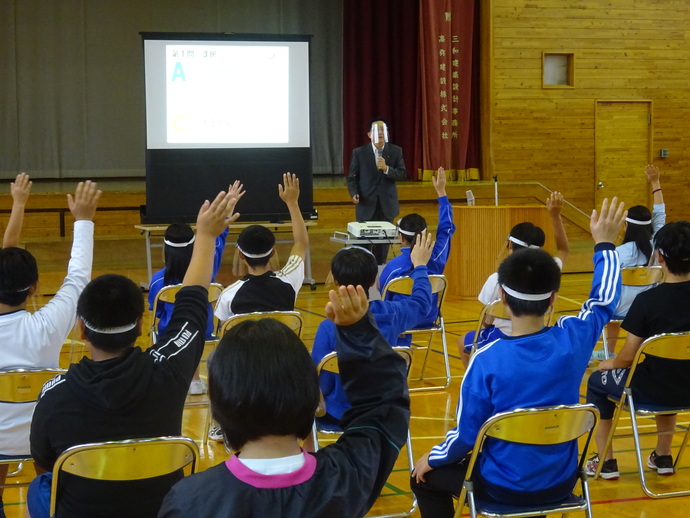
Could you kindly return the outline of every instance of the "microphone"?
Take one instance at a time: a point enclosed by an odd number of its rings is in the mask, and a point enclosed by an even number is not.
[[[381,149],[377,147],[375,148],[376,158],[379,159],[377,158],[382,158],[382,149]],[[385,168],[378,167],[379,170],[384,170]]]

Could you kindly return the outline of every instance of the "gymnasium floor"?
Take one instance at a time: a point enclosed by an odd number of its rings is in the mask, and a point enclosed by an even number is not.
[[[475,327],[480,305],[475,301],[461,301],[448,296],[444,308],[453,377],[450,388],[444,391],[413,393],[411,397],[412,411],[411,428],[414,460],[440,441],[454,423],[458,391],[463,372],[455,344],[458,336]],[[635,467],[632,438],[616,440],[614,444],[622,477],[617,481],[590,480],[594,516],[647,518],[652,517],[684,517],[683,505],[690,500],[681,498],[653,500],[645,496],[640,487]],[[372,515],[398,512],[409,508],[412,500],[409,489],[406,455],[404,449],[389,482],[372,510]],[[184,412],[183,433],[197,440],[201,451],[201,470],[227,459],[227,454],[220,443],[201,444],[206,407],[190,407]],[[306,287],[301,290],[296,307],[304,314],[306,326],[303,337],[306,344],[310,349],[318,323],[323,319],[327,289],[319,284],[316,291],[311,291]],[[587,274],[564,274],[556,310],[560,314],[576,312],[587,296],[591,277]],[[652,487],[677,488],[690,487],[689,459],[687,455],[677,474],[671,477],[659,477],[649,472]],[[25,507],[25,488],[10,488],[5,490],[4,500],[7,518],[27,517]],[[438,338],[434,343],[436,351],[432,352],[427,372],[430,383],[436,383],[442,372],[442,357],[438,350],[441,342]],[[22,475],[8,480],[26,481],[33,476],[33,468],[25,467]],[[65,367],[69,361],[69,346],[63,348],[62,361]],[[141,271],[123,271],[122,273],[135,279],[141,276]],[[625,416],[619,428],[629,431],[629,420]],[[417,366],[413,363],[411,386],[420,386],[414,379]],[[192,403],[202,403],[206,396],[189,397]],[[35,308],[45,303],[42,297],[36,297]],[[642,444],[648,446],[647,455],[654,440],[650,438]],[[678,422],[685,426],[688,419],[680,417]],[[149,337],[141,337],[141,344],[146,345]],[[675,444],[680,441],[681,435],[676,433]],[[202,365],[202,376],[205,376],[205,365]],[[647,428],[654,428],[651,420]]]

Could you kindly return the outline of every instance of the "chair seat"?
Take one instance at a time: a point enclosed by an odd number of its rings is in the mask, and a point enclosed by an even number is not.
[[[476,507],[479,513],[488,517],[498,517],[507,515],[514,516],[532,516],[541,514],[545,514],[547,509],[550,513],[559,512],[568,512],[572,511],[583,510],[587,508],[587,503],[584,497],[571,494],[568,498],[556,503],[524,506],[505,504],[489,500],[475,498]]]
[[[323,433],[343,433],[343,429],[337,424],[317,418],[315,420],[318,432]]]

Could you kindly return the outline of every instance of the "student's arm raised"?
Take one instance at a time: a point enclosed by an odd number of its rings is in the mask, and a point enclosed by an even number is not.
[[[286,204],[290,214],[292,225],[292,229],[294,244],[291,251],[291,255],[296,255],[304,260],[309,247],[309,243],[307,231],[298,203],[299,195],[300,194],[299,181],[295,174],[285,173],[283,176],[283,184],[279,184],[278,188],[280,197]]]
[[[563,195],[559,192],[555,191],[548,197],[546,204],[552,223],[554,230],[554,235],[556,243],[556,256],[564,263],[569,253],[569,243],[563,222],[561,217],[561,213],[563,204]]]
[[[239,217],[239,213],[233,213],[238,198],[222,190],[211,203],[207,199],[200,209],[197,219],[197,231],[191,261],[182,283],[185,286],[197,285],[208,288],[212,276],[215,245],[215,239],[228,225]]]
[[[10,190],[13,201],[11,213],[4,235],[2,248],[5,248],[18,246],[20,239],[23,222],[25,207],[29,197],[32,185],[28,175],[23,172],[18,174],[14,182],[10,183]]]

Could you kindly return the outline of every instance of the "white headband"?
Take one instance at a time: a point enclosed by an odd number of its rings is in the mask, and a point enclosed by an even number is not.
[[[180,243],[172,242],[166,239],[164,239],[164,243],[169,246],[171,247],[178,248],[183,248],[188,246],[195,242],[195,234],[188,242]]]
[[[263,253],[257,254],[248,253],[241,249],[241,247],[237,244],[236,243],[236,247],[240,253],[242,253],[245,257],[258,259],[263,258],[268,256],[273,252],[274,248],[272,246],[267,252]]]
[[[416,233],[412,231],[403,230],[400,226],[400,221],[402,220],[399,220],[397,225],[398,229],[397,227],[398,232],[404,235],[409,236],[414,236]],[[425,228],[421,231],[426,230],[426,226]]]
[[[625,220],[626,222],[635,224],[640,225],[648,225],[652,224],[652,219],[644,221],[632,219],[633,218],[626,217]]]
[[[371,129],[373,142],[378,142],[379,138],[379,128],[378,124],[374,123],[372,123],[372,127]],[[388,142],[388,135],[387,126],[384,122],[382,125],[383,126],[384,142]]]
[[[364,251],[370,255],[375,257],[372,251],[364,247],[357,245],[351,245],[346,247],[345,247],[341,250],[356,249],[362,250]]]
[[[518,245],[528,248],[537,249],[542,248],[536,245],[532,245],[527,243],[526,242],[514,237],[511,235],[508,236],[508,241],[510,241]]]
[[[509,295],[517,299],[528,301],[541,301],[550,298],[553,292],[544,293],[540,294],[527,294],[516,291],[512,289],[505,285],[501,285],[501,288]]]
[[[4,290],[1,291],[4,293],[20,293],[31,290],[29,289],[32,287],[30,286],[24,288],[10,291]]]
[[[127,325],[109,328],[98,328],[90,324],[82,317],[81,317],[85,327],[90,330],[98,333],[111,335],[115,334],[119,334],[130,331],[136,328],[138,321]]]
[[[658,252],[664,257],[666,258],[668,257],[666,253],[660,248],[657,248]],[[687,258],[680,259],[683,261],[690,261],[690,258],[686,257]]]

